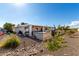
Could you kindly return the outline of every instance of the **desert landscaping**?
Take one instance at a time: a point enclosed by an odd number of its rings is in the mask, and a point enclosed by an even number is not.
[[[5,23],[3,27],[7,30],[6,33],[2,32],[5,34],[0,35],[0,56],[74,56],[72,55],[77,56],[79,55],[79,49],[78,51],[79,47],[79,39],[78,41],[79,37],[79,31],[78,33],[77,29],[73,28],[71,28],[68,26],[60,26],[60,25],[57,27],[54,26],[53,28],[55,29],[53,30],[54,29],[50,30],[52,28],[48,28],[48,31],[44,31],[47,33],[51,32],[51,36],[53,37],[48,38],[46,37],[49,37],[48,34],[45,34],[44,33],[42,37],[45,35],[48,35],[44,38],[43,39],[45,40],[41,40],[36,37],[31,37],[26,35],[26,36],[21,33],[17,33],[9,30],[14,27],[9,26],[12,24],[8,23],[7,24]],[[38,35],[37,34],[35,35],[41,37]],[[41,32],[37,31],[38,32],[40,33]],[[42,35],[42,34],[40,34],[41,35]]]

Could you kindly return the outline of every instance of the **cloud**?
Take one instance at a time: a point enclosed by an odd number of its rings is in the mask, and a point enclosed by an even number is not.
[[[72,21],[69,25],[69,26],[77,28],[79,28],[79,21],[78,20],[76,21]]]

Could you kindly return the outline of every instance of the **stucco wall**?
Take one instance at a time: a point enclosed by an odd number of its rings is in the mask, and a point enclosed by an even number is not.
[[[51,32],[34,32],[33,34],[37,39],[45,41],[43,40],[46,40],[52,38]]]
[[[25,28],[23,27],[19,27],[14,30],[16,31],[14,32],[19,33],[19,31],[22,31],[23,35],[25,32]]]

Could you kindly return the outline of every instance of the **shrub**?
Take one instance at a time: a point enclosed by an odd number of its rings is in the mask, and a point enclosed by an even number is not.
[[[62,32],[60,28],[60,30],[56,30],[56,31],[55,35],[51,38],[53,39],[49,39],[46,43],[46,46],[49,51],[55,51],[59,49],[60,49],[60,48],[65,46],[64,41],[65,43],[63,35],[65,34],[63,29]]]
[[[13,32],[13,34],[16,34],[16,32]]]
[[[64,38],[61,36],[55,36],[53,40],[52,38],[52,41],[48,41],[47,43],[47,47],[49,51],[53,51],[57,50],[63,46]]]
[[[20,39],[15,35],[10,35],[6,37],[1,46],[5,48],[15,48],[20,45]]]
[[[70,35],[76,33],[74,32],[78,32],[76,30],[72,29],[71,29],[66,32]]]

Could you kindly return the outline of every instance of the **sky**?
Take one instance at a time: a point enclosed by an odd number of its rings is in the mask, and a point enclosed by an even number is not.
[[[19,23],[23,22],[36,25],[44,25],[48,26],[46,25],[50,26],[57,25],[55,26],[60,25],[72,25],[70,26],[74,25],[78,27],[79,25],[79,4],[77,3],[36,3],[38,4],[34,3],[25,3],[27,4],[19,3],[0,3],[0,26],[2,27],[3,24],[7,22],[15,24],[19,24]]]

